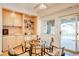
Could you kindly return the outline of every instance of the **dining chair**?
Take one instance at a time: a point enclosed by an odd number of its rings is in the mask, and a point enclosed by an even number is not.
[[[17,55],[14,50],[12,46],[9,45],[8,48],[8,55],[11,56],[17,56]]]

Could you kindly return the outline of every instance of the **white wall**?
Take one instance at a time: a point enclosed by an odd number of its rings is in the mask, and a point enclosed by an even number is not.
[[[37,22],[37,34],[40,35],[41,33],[41,18],[40,17],[36,18],[38,19]]]
[[[55,18],[55,35],[50,35],[50,34],[43,34],[45,35],[44,37],[47,39],[47,37],[53,37],[54,38],[54,45],[58,47],[60,46],[60,42],[59,39],[60,39],[59,31],[60,32],[60,25],[59,24],[60,24],[60,21],[58,20],[58,18]],[[43,35],[42,33],[43,32],[43,26],[42,25],[43,25],[43,20],[51,20],[51,19],[54,19],[54,17],[51,16],[50,18],[46,17],[41,19],[41,28],[40,29],[42,30],[40,31],[42,36]],[[45,36],[47,36],[46,38]]]
[[[0,5],[0,54],[2,51],[2,7]]]

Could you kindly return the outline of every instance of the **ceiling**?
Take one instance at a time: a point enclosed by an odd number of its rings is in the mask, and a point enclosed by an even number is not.
[[[34,8],[39,4],[41,3],[10,3],[8,4],[2,4],[5,6],[9,6],[21,8],[24,8],[25,10],[29,9],[30,10],[34,10],[32,11],[39,12],[43,10],[40,9]],[[56,5],[56,3],[45,3],[48,9],[49,8],[52,6]],[[42,9],[44,10],[46,9]]]
[[[54,13],[67,8],[71,7],[78,4],[73,3],[44,3],[48,6],[47,7],[46,9],[40,9],[34,8],[39,4],[41,3],[10,3],[8,4],[4,4],[2,5],[7,6],[14,7],[20,9],[29,10],[36,13],[41,16],[43,16],[47,14]]]

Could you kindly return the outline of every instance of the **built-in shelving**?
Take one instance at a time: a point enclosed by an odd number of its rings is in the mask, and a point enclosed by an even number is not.
[[[31,36],[32,35],[37,33],[37,29],[35,28],[37,28],[36,23],[37,25],[37,17],[36,16],[32,16],[22,13],[11,10],[7,9],[4,8],[3,11],[3,29],[7,29],[8,33],[9,34],[3,35],[3,51],[7,50],[8,49],[8,45],[13,45],[12,46],[12,47],[16,47],[18,45],[22,44],[23,40],[24,40],[24,36],[27,35],[29,35],[29,31]],[[6,32],[6,31],[5,30],[5,32]],[[4,34],[5,34],[5,33],[4,32]],[[11,43],[12,43],[13,44],[11,44]]]
[[[26,19],[28,18],[24,19],[24,21],[25,27],[24,25],[26,31],[27,30],[26,32],[25,30],[25,34],[28,34],[26,35],[31,34],[29,35],[33,34],[34,28],[34,22],[32,18],[30,19]]]

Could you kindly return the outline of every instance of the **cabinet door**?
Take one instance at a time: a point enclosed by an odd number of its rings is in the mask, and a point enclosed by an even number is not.
[[[7,16],[5,16],[3,20],[3,25],[6,26],[12,26],[12,20],[9,20],[11,19]]]
[[[14,20],[14,26],[21,26],[21,20],[17,18],[17,19]]]
[[[14,26],[21,26],[22,24],[22,15],[20,14],[15,13],[15,17],[16,16],[14,20]]]
[[[4,51],[8,50],[9,40],[7,36],[6,36],[4,37],[3,38],[3,51]]]
[[[16,47],[16,43],[15,38],[14,36],[7,36],[3,37],[3,51],[4,51],[8,50],[8,46],[11,46],[12,48]]]
[[[12,48],[16,47],[16,45],[15,36],[9,36],[8,40],[9,38],[9,44]]]
[[[24,39],[24,37],[22,36],[18,36],[14,37],[16,38],[16,46],[21,45],[23,43]]]
[[[3,25],[8,26],[12,26],[13,24],[13,17],[12,17],[10,12],[5,10],[3,10]]]

